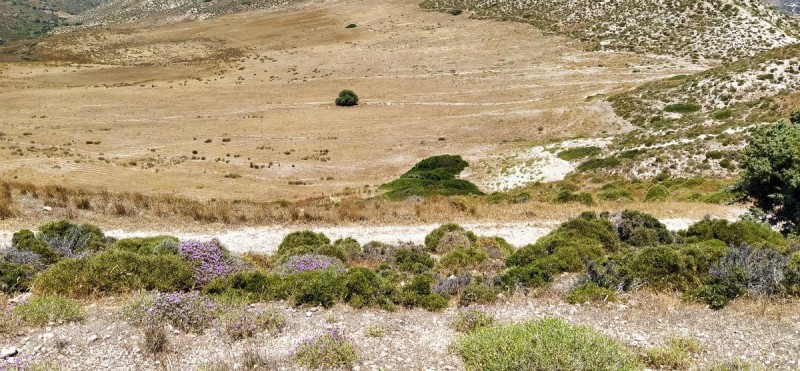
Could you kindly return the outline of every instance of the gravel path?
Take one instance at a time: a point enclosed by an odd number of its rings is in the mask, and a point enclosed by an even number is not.
[[[437,223],[428,225],[368,226],[356,226],[316,227],[312,226],[292,227],[283,226],[253,227],[227,230],[211,233],[186,233],[179,230],[105,230],[107,236],[119,238],[153,236],[166,234],[176,236],[183,240],[191,239],[206,240],[216,237],[226,246],[234,252],[242,252],[253,251],[267,253],[274,252],[284,237],[291,232],[307,229],[323,233],[333,240],[341,238],[352,237],[362,244],[372,241],[391,243],[411,241],[415,243],[422,244],[426,235],[439,226]],[[548,222],[524,223],[487,223],[463,224],[461,225],[479,235],[503,237],[514,246],[523,246],[534,242],[559,225],[558,220]],[[661,219],[668,229],[675,231],[686,228],[697,220],[690,218]],[[10,246],[13,231],[0,231],[0,247]]]

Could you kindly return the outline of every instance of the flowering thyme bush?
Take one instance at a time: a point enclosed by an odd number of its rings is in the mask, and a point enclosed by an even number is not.
[[[311,254],[304,254],[290,257],[283,265],[286,272],[290,274],[323,269],[332,268],[340,271],[344,270],[343,264],[339,259],[332,257],[323,255]]]
[[[232,341],[238,340],[255,336],[259,331],[266,330],[272,332],[277,332],[283,329],[286,324],[285,318],[273,309],[269,308],[255,308],[247,306],[236,308],[226,308],[225,312],[221,316],[216,322],[216,326],[218,331]]]
[[[205,243],[198,241],[186,241],[181,243],[178,248],[179,256],[192,263],[194,267],[194,278],[197,283],[203,285],[211,281],[216,278],[224,278],[236,272],[225,249],[220,243],[218,239],[215,238],[210,241]]]
[[[492,325],[495,320],[492,315],[477,309],[464,309],[459,311],[450,319],[449,326],[459,332],[468,333],[482,327],[486,327]]]
[[[336,329],[332,329],[322,335],[305,340],[290,350],[289,356],[295,359],[299,365],[312,369],[322,369],[351,368],[357,359],[358,355],[354,342],[344,334],[341,330]]]
[[[216,315],[217,305],[207,297],[196,292],[183,293],[178,291],[172,293],[159,293],[153,297],[147,296],[141,297],[126,309],[124,314],[125,318],[133,324],[139,326],[159,325],[167,323],[180,330],[188,332],[200,332],[213,325]]]

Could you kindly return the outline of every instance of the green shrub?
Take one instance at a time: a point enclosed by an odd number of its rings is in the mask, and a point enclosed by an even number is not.
[[[519,287],[543,287],[551,281],[552,277],[551,273],[544,269],[532,263],[531,265],[512,267],[503,272],[500,277],[500,280],[507,290],[514,290]]]
[[[331,241],[322,233],[317,233],[306,230],[291,233],[284,237],[275,254],[276,259],[283,264],[290,256],[309,254],[325,255],[337,258],[343,261],[347,261],[347,256],[341,248],[344,247],[349,248],[346,243],[341,243],[337,246],[331,245]]]
[[[235,298],[238,300],[251,303],[274,300],[280,300],[288,298],[289,294],[289,290],[281,276],[274,274],[269,274],[259,271],[243,271],[224,278],[219,278],[212,281],[204,288],[206,293],[215,298]]]
[[[411,281],[399,290],[398,297],[400,304],[410,308],[416,307],[420,307],[430,311],[438,311],[447,307],[448,303],[448,299],[442,296],[432,292],[431,287],[436,279],[427,274],[419,274],[412,277]]]
[[[440,264],[442,268],[448,271],[453,272],[469,270],[480,270],[480,269],[488,259],[488,255],[486,252],[474,247],[460,247],[451,251],[442,257],[440,261]]]
[[[558,192],[553,201],[557,203],[571,203],[575,202],[590,206],[595,204],[594,198],[591,193],[587,192],[574,193],[565,189]]]
[[[707,367],[704,371],[765,371],[768,369],[761,366],[751,364],[742,360],[737,359],[735,360],[728,360],[720,362],[716,362]]]
[[[700,352],[702,348],[698,342],[691,338],[671,336],[667,340],[666,346],[648,348],[644,350],[644,359],[647,365],[655,369],[688,369],[691,365],[692,355]]]
[[[430,255],[424,252],[411,249],[400,249],[395,252],[395,262],[399,270],[414,273],[422,273],[434,267],[434,260]]]
[[[333,244],[333,249],[339,251],[344,254],[345,258],[346,259],[342,261],[349,261],[359,256],[362,250],[361,245],[355,239],[348,237],[349,238],[340,239],[336,240]]]
[[[425,249],[434,253],[445,251],[445,246],[440,247],[440,244],[444,236],[449,233],[456,233],[464,236],[469,244],[475,243],[477,241],[477,237],[473,232],[465,230],[464,228],[456,224],[445,224],[430,232],[425,238]],[[459,246],[447,246],[447,248],[453,248]]]
[[[655,247],[647,247],[638,252],[629,263],[629,269],[635,276],[641,279],[650,286],[658,290],[666,290],[670,289],[679,290],[685,290],[690,288],[699,286],[701,283],[700,279],[694,271],[690,270],[683,256],[679,250],[669,246],[659,246]]]
[[[662,244],[670,244],[674,240],[671,233],[667,229],[659,220],[652,216],[638,211],[628,210],[624,210],[618,215],[612,216],[612,220],[616,226],[617,234],[621,241],[635,247],[652,246]]]
[[[608,157],[606,158],[596,158],[588,160],[580,164],[576,169],[584,172],[598,169],[611,168],[615,167],[621,164],[621,161],[616,157]]]
[[[79,302],[58,296],[48,295],[36,296],[17,306],[13,310],[14,314],[30,325],[37,326],[44,326],[52,322],[60,324],[77,321],[83,318],[84,315],[81,306]]]
[[[730,246],[739,246],[744,243],[757,247],[765,248],[763,247],[773,248],[784,252],[788,244],[780,233],[773,231],[767,226],[751,221],[742,220],[732,223],[723,219],[705,219],[690,226],[686,231],[682,231],[681,234],[685,238],[687,242],[694,242],[710,240],[714,239],[722,241]]]
[[[33,290],[41,293],[62,295],[75,298],[88,297],[94,295],[123,293],[140,290],[156,290],[165,292],[187,290],[193,286],[193,269],[187,262],[174,255],[143,255],[122,251],[110,250],[85,258],[65,259],[52,266],[38,275],[33,282]]]
[[[121,239],[114,243],[110,248],[146,255],[171,254],[177,254],[179,239],[173,236],[166,236],[162,235],[162,236]]]
[[[26,230],[21,230],[13,234],[11,247],[23,251],[29,251],[37,254],[45,265],[49,265],[58,261],[61,257],[58,253],[53,250],[44,240],[37,238],[32,231],[25,229]]]
[[[588,302],[612,302],[616,301],[616,292],[617,291],[602,287],[593,282],[588,282],[572,288],[567,297],[568,302],[572,304],[576,304]]]
[[[465,333],[469,333],[481,328],[491,326],[495,321],[494,317],[490,314],[476,309],[465,309],[457,311],[455,315],[449,320],[449,326],[457,332]]]
[[[460,293],[459,302],[460,306],[465,307],[474,304],[490,304],[497,301],[500,290],[496,287],[490,286],[486,284],[476,282],[472,282],[463,288]]]
[[[458,8],[454,8],[450,10],[449,13],[454,16],[457,16],[463,13],[462,9]]]
[[[800,295],[800,252],[795,252],[790,255],[788,259],[786,268],[785,277],[782,283],[786,288],[788,294],[795,295]]]
[[[340,92],[338,96],[335,100],[335,104],[338,106],[344,106],[348,107],[357,105],[359,100],[358,96],[351,90],[344,89]]]
[[[667,200],[670,196],[670,192],[666,186],[658,184],[649,188],[645,196],[645,201],[663,201]]]
[[[34,277],[35,271],[32,267],[25,265],[12,263],[0,260],[0,292],[11,294],[14,293],[28,291],[31,279]]]
[[[612,186],[604,186],[598,194],[598,196],[601,200],[608,201],[632,201],[633,197],[630,191]]]
[[[579,147],[567,149],[558,153],[557,156],[559,158],[568,161],[573,161],[581,159],[587,157],[599,155],[602,151],[601,147],[592,146],[587,147]]]
[[[56,221],[45,223],[39,226],[39,235],[38,237],[48,242],[51,247],[55,244],[61,245],[62,247],[67,248],[73,252],[78,253],[86,251],[95,252],[102,250],[105,246],[105,236],[98,226],[90,224],[75,225],[65,220]]]
[[[456,178],[469,164],[457,155],[441,155],[427,158],[418,163],[398,179],[386,184],[381,185],[381,188],[390,191],[385,194],[388,199],[401,200],[414,196],[445,195],[443,196],[482,194],[475,184]]]
[[[676,104],[672,104],[668,105],[664,108],[664,112],[675,113],[690,113],[699,111],[703,108],[700,105],[688,103],[678,103]]]
[[[467,370],[639,370],[643,369],[636,355],[625,347],[602,334],[588,327],[571,325],[561,319],[549,317],[538,320],[502,326],[481,328],[459,338],[454,345],[455,352],[463,359]]]
[[[297,365],[313,370],[342,369],[352,369],[359,356],[356,348],[352,340],[345,336],[340,330],[332,329],[322,335],[309,339],[304,340],[290,351],[290,356],[296,361]]]
[[[483,251],[485,251],[489,258],[493,260],[505,261],[515,250],[513,246],[504,239],[500,237],[480,237],[474,242],[474,247]]]
[[[387,279],[366,268],[357,267],[351,269],[345,273],[342,279],[344,286],[344,300],[355,308],[378,306],[389,309],[391,307],[395,286],[391,279]]]
[[[344,283],[341,278],[335,271],[328,269],[314,270],[293,274],[286,277],[286,283],[291,295],[294,305],[298,306],[303,305],[322,306],[326,308],[332,307],[335,303],[343,298],[345,294],[345,288]]]

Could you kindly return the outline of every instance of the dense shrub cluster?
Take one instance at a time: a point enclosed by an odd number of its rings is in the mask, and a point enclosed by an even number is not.
[[[468,181],[456,178],[469,164],[457,155],[441,155],[427,158],[417,163],[414,167],[394,181],[381,185],[381,188],[388,191],[384,196],[392,199],[401,200],[413,196],[444,195],[448,196],[455,195],[478,195],[482,194],[476,185]]]

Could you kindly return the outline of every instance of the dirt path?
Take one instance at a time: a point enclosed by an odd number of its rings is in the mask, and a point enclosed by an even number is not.
[[[202,233],[188,233],[177,230],[129,230],[117,229],[104,231],[107,236],[119,238],[153,236],[166,234],[176,236],[183,240],[193,239],[200,240],[208,240],[215,237],[234,252],[253,251],[267,253],[274,252],[284,237],[291,232],[307,229],[323,233],[332,240],[349,237],[355,238],[361,244],[373,241],[391,243],[411,241],[422,245],[426,235],[440,224],[427,224],[425,225],[363,226],[327,226],[323,227],[305,226],[282,226],[252,227]],[[558,220],[547,222],[487,223],[465,223],[461,225],[479,235],[502,237],[516,247],[532,243],[548,233],[560,223]],[[698,219],[691,218],[661,219],[668,229],[675,231],[685,229]],[[0,231],[0,247],[10,245],[13,231]]]

